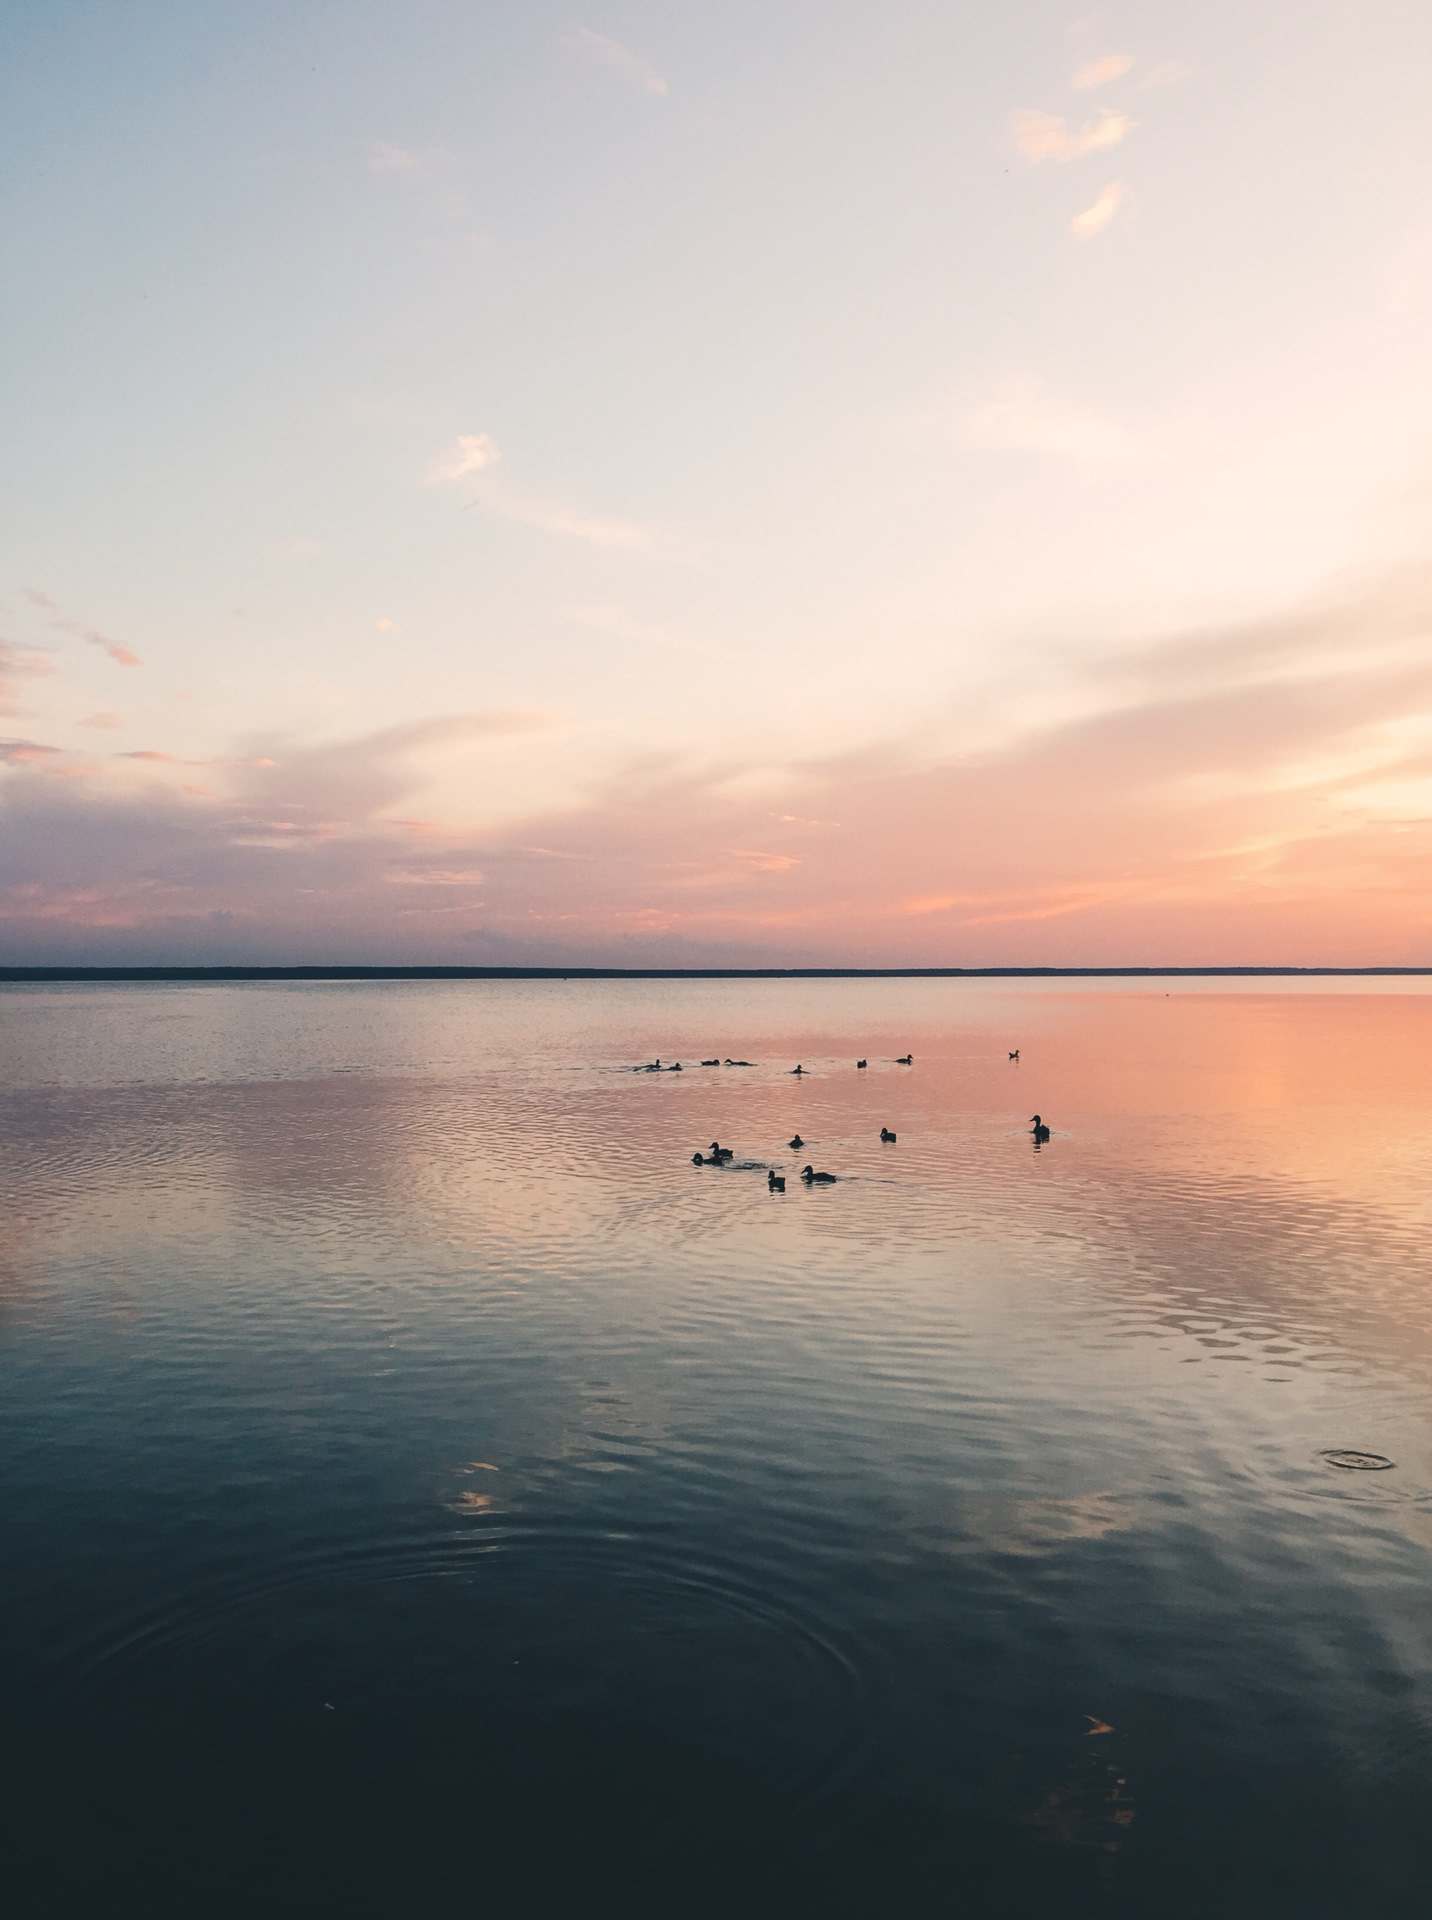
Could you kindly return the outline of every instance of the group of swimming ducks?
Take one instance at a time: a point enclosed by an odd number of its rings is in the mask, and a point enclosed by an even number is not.
[[[693,1165],[725,1166],[734,1160],[734,1150],[722,1147],[719,1142],[713,1141],[708,1152],[693,1154]],[[827,1172],[815,1170],[810,1163],[802,1169],[799,1177],[807,1185],[836,1183],[839,1177]],[[772,1170],[768,1170],[768,1189],[772,1192],[785,1192],[786,1178]],[[896,1132],[882,1126],[880,1136],[882,1143],[893,1144],[897,1141]],[[798,1133],[787,1144],[793,1150],[801,1150],[806,1144]]]
[[[658,1056],[652,1063],[645,1063],[631,1070],[635,1072],[683,1072],[682,1062],[677,1062],[665,1067]],[[701,1067],[724,1067],[747,1068],[757,1064],[742,1060],[728,1058],[723,1060],[718,1058],[706,1059],[699,1063]],[[894,1063],[906,1066],[913,1065],[913,1054],[896,1058]],[[804,1075],[807,1071],[800,1063],[790,1071],[793,1075]],[[858,1069],[868,1069],[868,1059],[859,1059],[855,1064]],[[1018,1059],[1018,1054],[1011,1054],[1010,1059]]]
[[[693,1155],[693,1164],[697,1166],[726,1166],[734,1161],[734,1150],[713,1141],[707,1153],[698,1152]],[[809,1163],[802,1169],[799,1177],[807,1186],[837,1183],[838,1176],[816,1169]],[[1037,1112],[1031,1119],[1030,1130],[1035,1145],[1039,1146],[1051,1138],[1051,1129]],[[785,1192],[786,1178],[771,1169],[768,1173],[768,1191]],[[883,1125],[879,1136],[882,1144],[896,1144],[897,1133]],[[787,1144],[792,1151],[802,1150],[806,1144],[797,1132]],[[680,1062],[670,1069],[662,1069],[659,1058],[653,1065],[637,1071],[680,1071]],[[896,1058],[896,1064],[913,1065],[913,1054]],[[726,1059],[726,1066],[741,1066],[753,1064]],[[791,1072],[801,1076],[806,1071],[799,1063]],[[724,1064],[716,1060],[702,1061],[704,1067]],[[867,1059],[856,1061],[857,1068],[867,1068]],[[1010,1060],[1018,1062],[1018,1050],[1009,1053]]]

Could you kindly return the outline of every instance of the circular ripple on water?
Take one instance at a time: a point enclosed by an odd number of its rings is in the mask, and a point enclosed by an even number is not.
[[[805,1807],[816,1804],[849,1783],[862,1770],[868,1713],[868,1678],[803,1592],[774,1593],[751,1571],[635,1534],[506,1526],[315,1551],[192,1583],[116,1629],[67,1650],[52,1676],[67,1694],[99,1692],[115,1684],[234,1688],[256,1695],[349,1704],[431,1701],[540,1716],[581,1715],[615,1728],[657,1730],[759,1770],[773,1792]]]
[[[1372,1472],[1393,1469],[1396,1463],[1388,1457],[1365,1451],[1346,1449],[1325,1449],[1320,1451],[1318,1457],[1331,1466],[1342,1470]]]

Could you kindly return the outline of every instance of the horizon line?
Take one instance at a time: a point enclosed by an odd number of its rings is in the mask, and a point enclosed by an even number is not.
[[[1432,975],[1432,965],[1326,966],[1292,965],[1203,965],[912,967],[695,967],[497,966],[487,967],[314,964],[291,966],[0,966],[0,984],[207,983],[282,981],[453,980],[735,979],[1076,978],[1201,978],[1398,977]]]

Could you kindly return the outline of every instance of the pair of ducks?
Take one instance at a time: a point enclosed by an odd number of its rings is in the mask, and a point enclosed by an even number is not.
[[[721,1147],[718,1142],[713,1141],[709,1151],[705,1156],[700,1151],[693,1155],[693,1164],[698,1166],[705,1165],[720,1166],[734,1159],[734,1150]]]
[[[800,1177],[807,1186],[815,1184],[835,1184],[838,1177],[825,1172],[817,1172],[808,1164],[802,1171]],[[783,1193],[786,1188],[786,1178],[771,1171],[768,1174],[768,1188],[770,1192]]]

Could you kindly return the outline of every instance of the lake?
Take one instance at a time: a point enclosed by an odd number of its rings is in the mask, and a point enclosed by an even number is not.
[[[0,988],[0,1410],[7,1877],[25,1912],[743,1913],[1391,1916],[1426,1912],[1432,1880],[1432,982],[664,981],[52,986]],[[693,1165],[715,1140],[736,1150],[729,1164]]]

